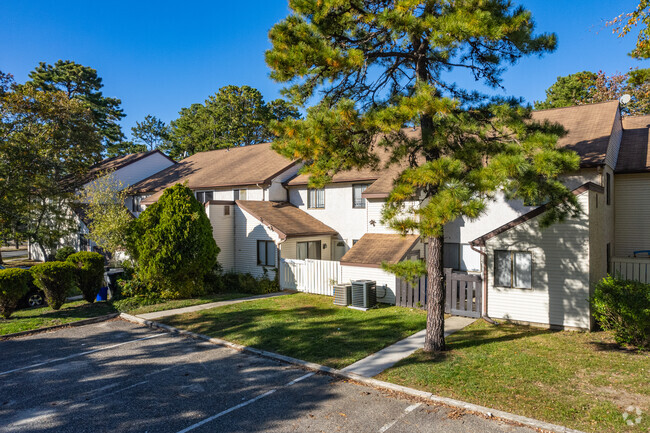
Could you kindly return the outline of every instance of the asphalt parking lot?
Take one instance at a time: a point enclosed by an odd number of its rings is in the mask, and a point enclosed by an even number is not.
[[[389,394],[367,387],[312,373],[270,360],[184,337],[164,333],[117,319],[111,321],[0,342],[0,432],[257,432],[429,432],[512,432],[529,433],[533,430],[458,412],[446,407],[429,405]]]

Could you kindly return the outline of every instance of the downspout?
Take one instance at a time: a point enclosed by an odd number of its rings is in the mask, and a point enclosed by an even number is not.
[[[482,313],[481,318],[485,320],[489,323],[494,325],[498,325],[498,323],[489,317],[487,313],[488,309],[488,268],[487,253],[481,250],[475,248],[474,244],[470,244],[470,248],[474,251],[479,253],[483,258],[483,291],[484,309],[485,313]]]

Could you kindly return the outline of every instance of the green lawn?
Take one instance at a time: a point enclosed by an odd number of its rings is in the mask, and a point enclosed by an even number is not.
[[[106,315],[112,313],[117,312],[111,303],[105,302],[100,302],[89,304],[84,301],[67,302],[60,310],[55,311],[48,307],[25,309],[15,311],[9,319],[4,319],[0,318],[0,335],[32,330],[47,327],[65,324],[85,319]]]
[[[274,298],[237,304],[161,319],[165,323],[181,328],[238,343],[337,368],[344,367],[424,328],[426,324],[425,311],[385,306],[364,312],[334,305],[332,297],[304,294],[293,294]]]
[[[209,303],[254,296],[255,295],[240,293],[225,293],[223,294],[208,295],[196,298],[189,299],[171,300],[149,305],[140,305],[132,303],[132,298],[128,298],[115,302],[115,307],[120,311],[135,315],[180,308]]]
[[[616,348],[608,333],[555,332],[526,327],[503,324],[497,327],[480,321],[448,338],[449,351],[442,355],[432,356],[419,351],[380,375],[378,379],[427,391],[439,395],[458,399],[590,432],[639,432],[650,431],[650,354],[624,351]],[[627,426],[622,414],[630,406],[639,407],[643,412],[641,424],[631,427]]]

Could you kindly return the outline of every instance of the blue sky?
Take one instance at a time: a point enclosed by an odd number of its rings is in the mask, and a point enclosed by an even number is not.
[[[176,118],[180,108],[202,101],[225,85],[248,85],[258,88],[267,101],[278,97],[281,86],[269,79],[263,52],[270,47],[267,36],[269,29],[288,14],[286,0],[212,1],[124,1],[96,2],[65,0],[53,1],[26,1],[5,1],[0,8],[3,23],[0,27],[0,70],[12,73],[18,82],[26,82],[29,72],[41,61],[52,63],[59,59],[69,59],[96,69],[104,81],[104,95],[120,98],[127,117],[122,122],[125,133],[147,114],[152,114],[168,122]],[[634,44],[634,37],[616,38],[605,25],[606,21],[623,12],[633,10],[639,0],[524,0],[520,2],[532,12],[539,32],[555,32],[558,36],[558,50],[541,58],[528,58],[511,67],[504,76],[505,95],[522,96],[529,102],[544,99],[544,91],[559,76],[583,70],[603,70],[609,74],[626,71],[631,67],[650,67],[650,62],[635,61],[627,56]],[[476,86],[468,77],[459,74],[458,83],[466,86]]]

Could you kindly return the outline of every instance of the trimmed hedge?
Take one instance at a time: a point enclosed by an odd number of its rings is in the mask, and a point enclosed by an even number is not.
[[[76,268],[76,278],[78,286],[82,293],[85,300],[90,303],[94,302],[100,289],[104,283],[104,268],[105,258],[100,253],[81,251],[73,254],[67,257],[66,261],[73,264]]]
[[[65,261],[68,257],[76,252],[76,251],[73,247],[69,246],[65,246],[60,248],[55,252],[54,259],[57,261]]]
[[[640,348],[650,348],[650,285],[634,281],[624,280],[610,276],[608,276],[596,285],[594,295],[590,300],[596,319],[603,329],[613,331],[616,342],[622,345],[631,345]]]
[[[34,279],[35,285],[45,293],[45,297],[48,304],[52,309],[57,310],[61,308],[65,301],[69,291],[75,287],[76,273],[76,267],[72,263],[55,261],[40,264],[33,266],[30,270]]]
[[[29,290],[29,283],[32,277],[29,271],[22,269],[6,269],[0,271],[0,316],[8,319],[15,310],[21,298],[27,294]]]

